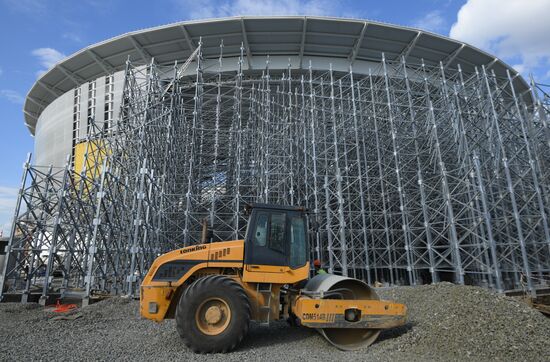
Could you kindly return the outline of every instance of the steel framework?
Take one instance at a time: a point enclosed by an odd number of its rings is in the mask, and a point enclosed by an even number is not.
[[[550,158],[549,99],[542,85],[532,84],[532,94],[517,94],[511,74],[501,79],[484,66],[469,74],[443,65],[409,64],[404,57],[393,61],[385,58],[367,74],[304,70],[271,71],[268,60],[262,74],[246,74],[242,67],[246,57],[242,48],[236,73],[223,72],[223,43],[220,47],[219,67],[204,68],[200,44],[184,65],[160,66],[154,60],[144,66],[127,63],[120,119],[107,127],[93,121],[80,163],[69,157],[65,168],[44,167],[26,162],[8,249],[8,261],[0,285],[2,295],[21,294],[23,302],[38,292],[44,303],[49,295],[77,293],[86,301],[93,295],[103,293],[137,295],[142,277],[154,258],[167,250],[200,242],[202,221],[207,218],[215,241],[242,238],[246,228],[243,205],[254,201],[305,206],[315,213],[319,226],[312,235],[312,257],[320,259],[331,272],[392,284],[418,284],[449,280],[457,283],[482,285],[501,291],[525,287],[533,293],[550,277],[550,237],[548,215],[550,211]],[[197,68],[192,77],[182,75],[189,66]]]

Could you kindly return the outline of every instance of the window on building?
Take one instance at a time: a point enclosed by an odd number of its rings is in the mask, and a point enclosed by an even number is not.
[[[104,116],[104,122],[103,126],[105,131],[108,131],[112,125],[113,119],[113,115],[114,93],[114,75],[110,75],[105,77],[105,93]]]
[[[94,133],[93,127],[95,122],[96,102],[96,81],[88,82],[88,98],[87,121],[87,135]]]
[[[82,88],[78,87],[74,89],[73,100],[73,115],[72,138],[72,155],[71,160],[73,165],[75,156],[74,151],[75,147],[79,140],[80,125],[81,113],[81,89]]]

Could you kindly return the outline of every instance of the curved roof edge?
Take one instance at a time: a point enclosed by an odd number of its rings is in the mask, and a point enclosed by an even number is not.
[[[126,60],[147,62],[152,58],[162,65],[185,59],[196,49],[199,37],[203,42],[203,53],[205,57],[218,56],[220,40],[224,39],[224,56],[237,56],[243,43],[249,70],[254,68],[252,58],[267,55],[280,55],[298,57],[301,69],[303,57],[324,57],[347,60],[351,65],[356,61],[380,61],[382,52],[389,59],[397,59],[402,56],[413,61],[422,59],[428,64],[438,64],[442,62],[447,67],[459,64],[466,73],[481,65],[491,68],[498,75],[506,76],[506,70],[510,70],[518,94],[529,93],[529,85],[518,72],[498,58],[466,43],[423,30],[367,20],[311,16],[239,16],[225,18],[185,21],[129,32],[86,47],[60,61],[39,77],[27,94],[24,106],[25,124],[33,135],[37,121],[43,110],[58,97],[77,86],[104,75],[124,69]]]

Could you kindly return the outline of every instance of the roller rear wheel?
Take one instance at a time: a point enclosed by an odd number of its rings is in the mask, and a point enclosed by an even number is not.
[[[230,278],[220,275],[205,277],[197,280],[188,287],[182,294],[177,306],[175,318],[178,332],[187,346],[196,353],[215,353],[231,351],[243,340],[248,331],[250,318],[250,305],[244,290],[237,282]]]

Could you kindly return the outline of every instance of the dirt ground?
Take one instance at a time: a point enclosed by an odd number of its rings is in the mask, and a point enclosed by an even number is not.
[[[289,326],[285,323],[275,322],[268,328],[252,324],[249,334],[238,349],[226,355],[197,355],[187,349],[180,340],[172,320],[159,324],[139,318],[138,301],[116,297],[69,313],[74,319],[55,319],[60,315],[35,304],[0,303],[0,361],[25,360],[113,360],[144,361],[185,360],[254,361],[260,360],[281,361],[315,360],[320,361],[449,361],[463,360],[482,361],[550,361],[550,319],[516,299],[505,297],[477,287],[458,286],[447,283],[414,287],[400,287],[377,290],[381,297],[408,304],[409,320],[407,326],[383,332],[376,343],[367,348],[351,352],[338,351],[313,330]]]

